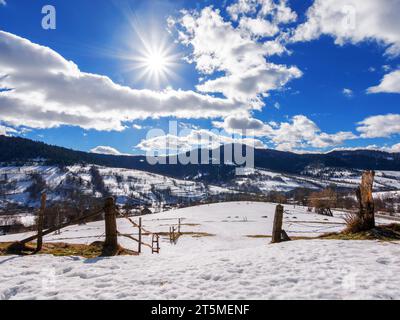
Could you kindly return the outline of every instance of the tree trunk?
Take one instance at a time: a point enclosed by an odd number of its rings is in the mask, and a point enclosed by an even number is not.
[[[365,171],[362,176],[361,184],[358,188],[356,192],[357,197],[359,204],[359,210],[358,214],[360,221],[360,231],[366,231],[375,228],[374,207],[374,203],[372,193],[373,189],[373,185],[375,173],[374,171]]]

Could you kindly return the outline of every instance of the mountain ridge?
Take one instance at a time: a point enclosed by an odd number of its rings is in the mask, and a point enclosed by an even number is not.
[[[145,155],[110,155],[90,153],[47,144],[43,142],[34,141],[26,138],[0,136],[0,163],[25,163],[36,159],[40,159],[49,165],[57,165],[92,164],[116,168],[132,169],[170,176],[176,178],[208,180],[207,183],[217,179],[228,179],[235,175],[235,168],[240,166],[231,163],[215,165],[211,164],[169,164],[172,157],[166,159],[167,164],[160,164],[152,165],[147,162]],[[308,168],[315,168],[334,167],[348,169],[362,169],[396,171],[400,171],[400,153],[392,153],[374,150],[335,150],[328,153],[307,153],[303,154],[269,149],[254,149],[255,167],[283,173],[299,174]],[[222,159],[224,159],[224,146],[220,146],[219,151]],[[201,155],[201,149],[197,153]]]

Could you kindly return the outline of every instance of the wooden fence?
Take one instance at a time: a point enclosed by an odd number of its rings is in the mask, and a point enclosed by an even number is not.
[[[138,239],[137,239],[131,235],[127,234],[123,234],[117,231],[118,235],[121,236],[128,238],[138,243],[138,253],[142,253],[142,245],[148,247],[152,250],[152,253],[159,253],[160,249],[159,242],[159,235],[155,233],[153,233],[143,228],[142,224],[142,220],[141,216],[139,219],[139,223],[134,222],[131,218],[126,215],[119,212],[119,215],[127,219],[134,227],[138,228]],[[151,235],[152,239],[152,240],[151,244],[144,243],[142,239],[143,233],[147,235]]]
[[[143,228],[141,217],[138,224],[128,217],[119,212],[115,204],[115,200],[111,197],[106,199],[103,207],[86,215],[47,229],[48,230],[43,230],[44,220],[44,215],[46,207],[46,194],[42,194],[41,201],[41,205],[38,216],[37,233],[11,245],[9,249],[16,251],[22,251],[25,247],[26,244],[35,240],[37,241],[35,253],[41,251],[43,244],[43,237],[72,225],[80,223],[97,216],[104,212],[105,214],[105,240],[103,245],[104,249],[104,255],[113,255],[117,252],[119,247],[118,240],[118,236],[123,236],[132,240],[138,243],[138,247],[137,251],[140,255],[143,246],[149,247],[152,251],[152,253],[160,253],[159,235],[151,232]],[[117,229],[117,216],[121,216],[127,219],[133,226],[138,228],[138,239],[128,234],[122,234]],[[151,244],[145,243],[142,239],[143,232],[152,237],[152,240]]]

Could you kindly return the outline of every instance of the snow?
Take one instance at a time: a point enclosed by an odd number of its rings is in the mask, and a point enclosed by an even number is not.
[[[270,244],[270,238],[251,238],[247,235],[271,235],[275,203],[232,202],[186,208],[142,217],[145,229],[155,232],[167,231],[181,217],[183,232],[206,232],[215,236],[201,237],[182,236],[174,246],[167,238],[161,237],[161,253],[153,255],[146,246],[142,255],[89,259],[74,257],[57,257],[42,255],[20,257],[14,256],[0,257],[0,299],[400,299],[400,247],[398,242],[358,241],[343,241],[312,239],[297,240],[279,244]],[[335,217],[325,217],[310,213],[303,207],[285,206],[284,228],[290,236],[312,237],[319,234],[343,229],[343,213],[334,211]],[[101,239],[104,234],[104,221],[78,226],[72,226],[62,230],[61,235],[49,235],[44,239],[48,242],[88,243]],[[126,219],[118,219],[118,228],[122,233],[137,232]],[[26,235],[20,234],[0,237],[0,242],[18,240]],[[136,243],[122,237],[119,242],[127,248],[136,249]],[[390,220],[378,219],[378,223],[388,223]]]
[[[162,192],[170,203],[179,198],[183,198],[195,200],[203,199],[210,195],[233,192],[243,190],[243,187],[255,187],[265,193],[272,191],[286,192],[298,188],[321,189],[334,183],[339,187],[355,189],[359,184],[361,179],[362,170],[353,169],[353,170],[326,167],[321,169],[309,168],[300,175],[279,173],[267,170],[256,168],[249,175],[237,176],[231,181],[223,181],[220,186],[209,186],[209,191],[203,183],[177,179],[142,171],[117,168],[97,167],[104,181],[106,187],[112,195],[116,196],[119,203],[124,203],[128,198],[145,201],[147,203],[157,203],[157,192]],[[70,187],[68,179],[80,178],[79,187],[84,194],[93,194],[93,186],[90,171],[91,165],[76,165],[63,168],[53,166],[27,165],[20,167],[0,167],[0,180],[6,177],[7,182],[11,188],[6,199],[0,201],[0,208],[8,202],[37,208],[38,202],[31,199],[26,191],[33,181],[31,174],[38,173],[43,177],[48,187],[48,201],[59,200],[63,197],[63,192]],[[380,192],[400,190],[400,172],[392,171],[376,171],[374,190]]]
[[[172,190],[169,197],[171,202],[178,197],[183,197],[189,199],[200,199],[205,198],[208,193],[212,195],[227,192],[235,192],[218,186],[209,186],[209,190],[201,183],[176,179],[143,171],[117,168],[112,168],[96,166],[98,169],[104,181],[105,186],[112,195],[116,196],[120,203],[124,203],[128,197],[152,202],[156,202],[156,197],[154,192],[161,191]],[[27,190],[33,183],[32,174],[40,174],[45,181],[48,189],[47,194],[48,201],[61,199],[64,191],[71,187],[67,178],[80,178],[82,181],[77,188],[86,194],[93,194],[92,178],[90,172],[92,166],[86,165],[76,165],[63,168],[55,166],[28,165],[19,167],[0,167],[0,180],[4,179],[10,187],[10,189],[4,203],[9,202],[16,204],[34,207],[38,207],[38,200],[34,201],[30,199]]]

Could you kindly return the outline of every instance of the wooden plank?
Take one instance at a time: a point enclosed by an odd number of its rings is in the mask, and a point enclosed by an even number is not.
[[[86,217],[81,217],[73,220],[69,222],[64,223],[59,226],[57,226],[50,228],[45,231],[42,232],[42,236],[44,236],[52,233],[56,231],[75,224],[79,223],[79,222],[96,216],[100,214],[104,209],[102,208],[92,213],[85,216]],[[37,239],[38,235],[37,234],[20,241],[20,243],[25,244],[32,241]]]
[[[136,242],[139,242],[139,240],[128,234],[123,234],[119,232],[118,231],[118,235],[121,236],[128,238]],[[152,246],[146,243],[142,242],[142,246],[143,245],[150,248],[151,250]]]
[[[121,212],[118,211],[118,212],[121,216],[125,218],[135,227],[139,227],[139,224],[136,223],[126,215],[121,213]],[[142,226],[141,228],[144,233],[146,233],[153,234],[153,233],[147,230]]]

